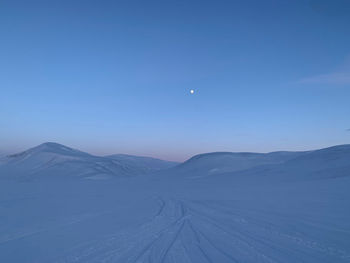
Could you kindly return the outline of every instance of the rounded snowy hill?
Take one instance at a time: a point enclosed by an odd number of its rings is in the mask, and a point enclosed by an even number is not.
[[[236,153],[232,152],[216,152],[212,153],[208,153],[197,155],[191,158],[182,164],[176,167],[176,170],[182,173],[189,173],[193,175],[210,175],[237,171],[244,170],[254,167],[262,165],[271,164],[279,164],[303,154],[303,152],[282,152],[262,153],[240,152]]]
[[[231,175],[258,176],[262,175],[267,176],[273,176],[280,178],[315,178],[336,177],[350,175],[350,145],[339,145],[331,147],[317,150],[294,152],[289,152],[285,151],[266,153],[262,153],[240,152],[236,153],[232,152],[216,152],[197,155],[170,170],[175,176],[195,177],[209,176],[221,174]]]
[[[66,146],[57,143],[47,142],[23,152],[11,155],[1,159],[0,166],[0,171],[4,174],[11,176],[15,175],[19,176],[30,175],[71,175],[94,179],[99,179],[114,176],[131,176],[138,175],[145,172],[147,169],[147,163],[142,162],[142,165],[138,164],[136,157],[133,158],[134,162],[123,160],[126,158],[116,158],[95,156]]]

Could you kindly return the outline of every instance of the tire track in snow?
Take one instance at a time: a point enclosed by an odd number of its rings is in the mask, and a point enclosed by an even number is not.
[[[105,239],[88,244],[76,249],[64,258],[56,263],[66,262],[64,263],[82,262],[86,263],[97,262],[143,263],[200,262],[212,263],[217,262],[223,263],[230,262],[265,262],[269,263],[298,262],[324,262],[323,260],[334,262],[350,262],[349,254],[339,249],[328,247],[305,237],[301,237],[292,235],[276,224],[276,215],[271,215],[270,222],[267,214],[257,211],[253,212],[241,208],[235,209],[234,203],[230,204],[225,201],[194,201],[157,198],[159,208],[151,219],[135,229],[117,233]]]

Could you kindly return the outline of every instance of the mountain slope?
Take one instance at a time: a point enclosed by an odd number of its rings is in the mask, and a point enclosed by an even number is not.
[[[296,176],[301,177],[308,175],[308,177],[317,178],[329,178],[346,176],[350,176],[350,144],[346,145],[340,145],[326,148],[318,150],[311,151],[304,155],[289,160],[282,165],[279,165],[278,170],[283,172],[283,174]]]
[[[115,154],[113,155],[106,156],[104,157],[109,158],[115,160],[133,167],[136,169],[138,169],[140,173],[146,173],[155,171],[163,169],[167,169],[175,166],[179,164],[180,163],[175,162],[167,161],[149,157],[137,156],[122,154]]]
[[[239,175],[247,177],[253,176],[259,181],[266,176],[272,176],[278,179],[304,179],[347,176],[350,175],[350,145],[339,145],[331,147],[317,150],[298,152],[282,152],[260,153],[241,153],[221,152],[202,154],[193,157],[181,164],[171,170],[172,174],[176,176],[194,178],[218,175],[236,176]]]
[[[0,163],[0,173],[10,175],[8,176],[19,175],[71,175],[92,178],[102,178],[114,176],[132,176],[140,174],[140,168],[129,162],[125,162],[121,160],[115,160],[112,158],[108,158],[96,156],[55,143],[48,142],[30,149],[26,151],[3,158]]]
[[[209,153],[197,155],[191,158],[182,164],[179,165],[173,169],[173,172],[177,172],[183,174],[190,174],[194,176],[203,176],[219,174],[230,172],[234,172],[249,169],[257,166],[271,164],[279,164],[296,157],[305,154],[304,152],[283,152],[261,153],[241,152],[237,153],[231,152],[216,152],[212,153]]]

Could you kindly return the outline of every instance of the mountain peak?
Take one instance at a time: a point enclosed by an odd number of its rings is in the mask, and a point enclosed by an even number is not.
[[[90,154],[68,147],[58,143],[52,142],[46,142],[34,147],[29,149],[25,151],[15,154],[9,156],[10,158],[17,157],[25,156],[35,154],[44,153],[44,152],[57,154],[64,155],[68,155],[72,156],[73,155],[77,155],[81,156],[82,155],[86,156],[90,156]]]
[[[52,142],[45,142],[31,149],[49,150],[47,149],[54,150],[66,150],[70,151],[74,149],[58,143]]]

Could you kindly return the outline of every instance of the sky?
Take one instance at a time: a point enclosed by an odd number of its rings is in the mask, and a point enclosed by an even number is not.
[[[171,160],[182,161],[198,153],[218,151],[243,151],[266,152],[281,150],[298,150],[315,149],[350,142],[350,0],[322,0],[208,1],[204,0],[120,1],[92,0],[33,1],[1,0],[0,5],[0,153],[13,153],[49,141],[56,142],[98,155],[121,153],[150,156]]]

